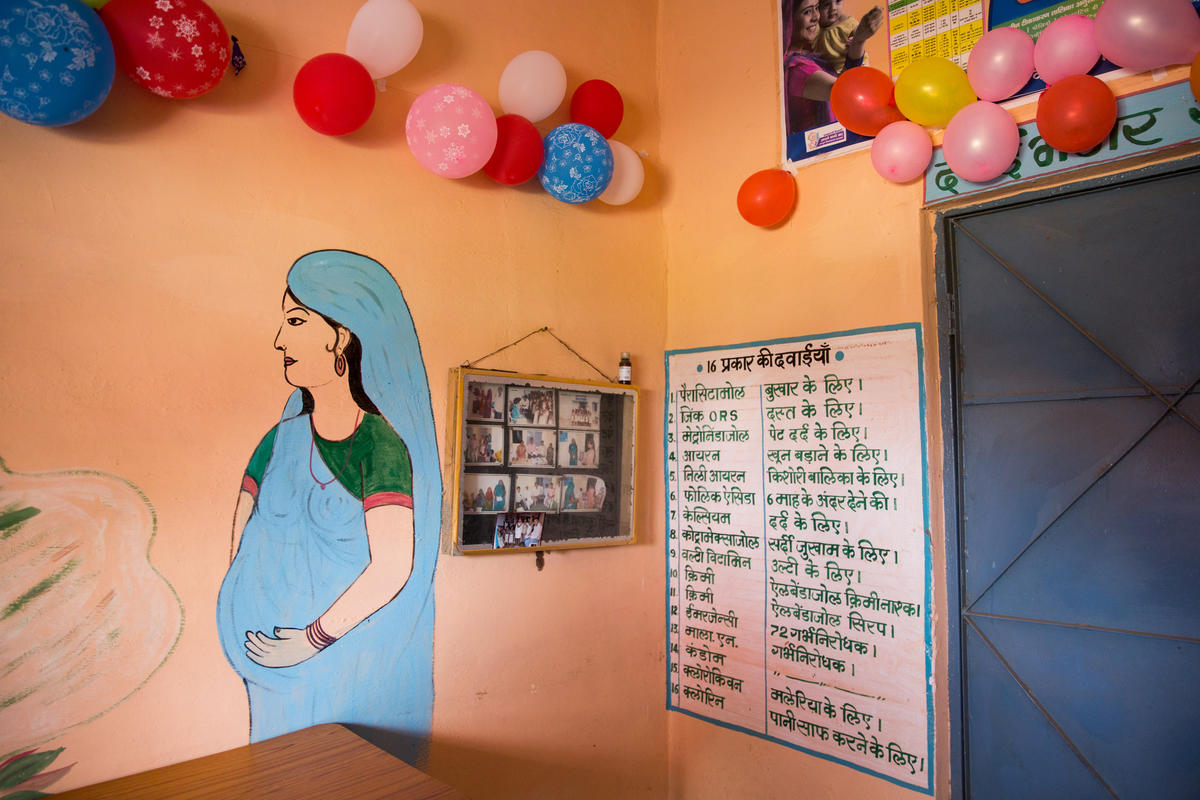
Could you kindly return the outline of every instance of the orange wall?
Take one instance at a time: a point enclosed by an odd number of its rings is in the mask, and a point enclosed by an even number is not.
[[[540,573],[529,556],[441,558],[436,580],[435,705],[430,771],[475,797],[908,797],[909,791],[821,759],[665,711],[661,467],[662,351],[917,321],[926,324],[935,610],[944,608],[933,291],[918,185],[894,186],[876,177],[864,152],[801,169],[797,212],[776,230],[757,230],[738,217],[733,197],[747,174],[779,164],[776,0],[611,0],[605,4],[420,2],[426,39],[415,61],[389,81],[366,128],[344,139],[323,138],[301,124],[291,104],[291,79],[305,59],[340,49],[359,0],[251,3],[214,5],[246,51],[248,70],[197,101],[160,101],[119,76],[109,100],[93,117],[65,129],[39,129],[0,117],[1,236],[0,458],[17,473],[86,468],[123,476],[144,491],[158,514],[150,560],[177,591],[187,617],[178,646],[143,688],[113,710],[42,745],[67,748],[58,765],[76,765],[53,789],[64,789],[243,744],[247,739],[246,695],[217,647],[213,605],[227,563],[233,502],[248,455],[287,397],[272,344],[286,268],[297,255],[319,247],[344,247],[373,255],[393,271],[413,312],[430,377],[439,441],[446,441],[447,371],[545,325],[610,373],[621,350],[633,351],[635,381],[643,387],[636,546],[549,554]],[[430,176],[406,153],[403,118],[414,95],[439,81],[471,85],[497,108],[497,78],[510,57],[535,47],[556,53],[567,69],[569,88],[601,76],[622,89],[627,115],[615,138],[647,153],[647,187],[629,207],[566,207],[534,187],[502,188],[480,175],[454,183]],[[537,336],[479,366],[588,378],[595,375],[547,336]],[[945,636],[935,615],[936,784],[947,787]],[[565,108],[539,128],[566,121]]]
[[[798,199],[793,216],[771,230],[758,229],[741,220],[734,203],[739,186],[753,172],[781,165],[777,27],[778,0],[744,2],[662,0],[660,78],[662,148],[673,168],[663,199],[668,291],[666,339],[668,349],[728,344],[910,322],[924,325],[933,590],[935,767],[934,786],[938,797],[949,795],[949,718],[945,564],[936,307],[933,256],[933,212],[922,210],[923,188],[920,180],[898,187],[875,174],[866,151],[805,166],[796,173]],[[918,793],[839,765],[680,714],[669,714],[669,796],[694,800],[732,797],[781,798],[910,798]],[[1147,74],[1122,78],[1113,85],[1119,95],[1186,78],[1187,67],[1174,67],[1156,78]],[[1035,106],[1028,104],[1011,112],[1022,123],[1033,117]],[[1087,176],[1129,168],[1127,162],[1095,168]],[[1083,172],[1049,179],[1059,184],[1084,176]],[[1166,160],[1181,155],[1179,150],[1145,159]]]
[[[102,109],[74,127],[43,129],[0,118],[0,223],[2,234],[0,457],[17,473],[82,468],[120,475],[142,489],[158,513],[150,559],[179,594],[187,619],[175,652],[141,690],[111,711],[42,745],[67,748],[56,766],[76,763],[56,791],[247,743],[247,697],[217,645],[213,606],[228,560],[233,506],[249,452],[277,418],[288,393],[273,346],[286,270],[297,255],[334,246],[371,254],[393,271],[413,312],[430,378],[439,441],[445,441],[447,371],[545,325],[612,375],[621,350],[631,350],[645,405],[637,526],[642,541],[634,546],[550,554],[541,573],[530,556],[440,558],[436,581],[435,704],[430,771],[475,797],[660,797],[666,786],[666,727],[661,680],[663,570],[657,520],[661,390],[666,298],[654,10],[640,0],[569,6],[537,0],[504,3],[420,2],[426,39],[415,61],[388,81],[367,127],[343,139],[326,138],[304,127],[291,104],[292,77],[308,57],[342,48],[359,0],[211,4],[241,43],[250,66],[196,101],[165,101],[135,87],[121,74]],[[535,187],[504,188],[479,175],[453,183],[427,173],[408,154],[402,125],[417,93],[439,82],[465,83],[498,108],[498,77],[510,58],[527,49],[549,49],[565,64],[569,92],[586,78],[603,77],[621,89],[628,111],[616,138],[648,154],[644,194],[628,206],[565,206]],[[597,376],[544,334],[480,365],[582,378]],[[565,105],[540,130],[568,120]]]
[[[661,67],[663,147],[676,165],[663,207],[667,234],[668,349],[727,344],[908,322],[925,322],[928,353],[932,326],[922,268],[919,185],[891,185],[876,176],[865,152],[804,167],[797,175],[798,199],[793,217],[771,230],[758,229],[741,220],[734,203],[739,185],[753,171],[780,166],[776,0],[741,3],[663,1],[661,14],[666,36]],[[670,714],[670,796],[695,800],[732,797],[879,798],[917,797],[916,793],[848,768],[680,714]],[[939,727],[948,706],[935,696]],[[934,760],[944,765],[944,748],[937,749]],[[943,606],[940,580],[934,606]],[[934,575],[941,575],[940,559],[934,563]],[[939,635],[934,650],[945,652]]]

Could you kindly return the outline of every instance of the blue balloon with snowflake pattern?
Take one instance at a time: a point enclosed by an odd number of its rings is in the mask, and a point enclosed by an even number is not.
[[[600,196],[607,187],[612,178],[614,163],[611,147],[601,134],[589,126],[577,123],[568,123],[552,129],[544,138],[545,157],[538,176],[545,190],[558,200],[572,204],[586,203]]]
[[[96,11],[80,0],[0,0],[0,111],[21,121],[36,125],[57,126],[74,123],[94,112],[104,102],[112,86],[115,72],[115,58],[112,42]]]

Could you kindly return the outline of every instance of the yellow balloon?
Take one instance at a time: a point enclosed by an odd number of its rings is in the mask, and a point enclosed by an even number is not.
[[[108,2],[108,0],[84,0],[85,3],[94,9],[98,10]]]
[[[895,101],[900,112],[910,120],[924,126],[944,127],[959,110],[977,99],[964,70],[948,58],[934,57],[912,62],[901,72],[895,86]]]

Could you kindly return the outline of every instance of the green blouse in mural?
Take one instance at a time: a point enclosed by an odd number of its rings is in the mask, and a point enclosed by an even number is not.
[[[365,414],[355,435],[339,441],[326,440],[314,432],[313,437],[320,456],[345,489],[369,508],[381,505],[400,505],[412,508],[412,467],[408,451],[403,441],[380,415]],[[256,448],[246,469],[243,488],[256,496],[272,452],[277,429],[277,425],[267,433]]]

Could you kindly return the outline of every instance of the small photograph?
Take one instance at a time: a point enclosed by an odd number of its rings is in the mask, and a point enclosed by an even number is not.
[[[546,512],[553,513],[559,510],[560,477],[551,475],[536,475],[522,474],[515,477],[513,510],[519,512]]]
[[[468,473],[463,475],[461,494],[464,513],[496,513],[508,511],[508,501],[510,497],[510,479],[509,475],[485,474],[474,474]]]
[[[600,425],[600,393],[584,393],[559,391],[559,423],[558,427],[570,429],[598,429]]]
[[[541,543],[544,514],[538,513],[520,513],[518,514],[502,514],[497,517],[494,540],[494,548],[499,549],[522,547],[534,547]]]
[[[465,425],[463,432],[463,457],[465,465],[502,465],[504,460],[504,427],[496,425]]]
[[[556,427],[556,421],[554,389],[535,387],[524,387],[508,386],[507,393],[506,418],[510,425],[518,425],[548,427]]]
[[[599,466],[598,453],[598,432],[582,431],[558,431],[558,467],[576,467],[595,468]]]
[[[509,438],[508,447],[509,466],[518,467],[553,467],[555,463],[555,431],[536,428],[509,428],[508,433]]]
[[[466,386],[465,399],[465,418],[470,421],[500,422],[504,421],[504,409],[505,385],[499,384],[468,382]]]
[[[602,478],[594,475],[561,475],[562,485],[562,512],[591,512],[600,511],[604,502],[606,491],[605,483]]]

